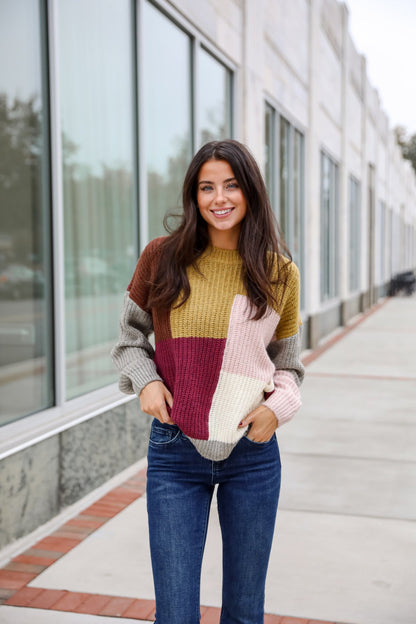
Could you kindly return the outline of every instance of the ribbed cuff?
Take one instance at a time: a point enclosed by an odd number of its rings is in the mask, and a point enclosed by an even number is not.
[[[277,418],[279,427],[291,420],[300,407],[301,403],[300,393],[297,385],[291,373],[287,371],[279,371],[275,376],[275,390],[263,404],[271,409]]]

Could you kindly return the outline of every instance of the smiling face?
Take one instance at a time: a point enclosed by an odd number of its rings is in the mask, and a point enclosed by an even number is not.
[[[224,160],[208,160],[201,167],[198,177],[197,202],[201,216],[207,222],[210,241],[213,246],[227,249],[237,249],[241,224],[246,214],[246,201],[228,162]]]

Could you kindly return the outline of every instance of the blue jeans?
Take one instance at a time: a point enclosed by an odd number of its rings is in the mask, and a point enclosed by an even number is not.
[[[263,624],[265,582],[274,529],[280,486],[280,459],[276,436],[266,443],[255,443],[246,437],[242,438],[228,458],[222,461],[211,461],[203,458],[176,425],[165,425],[154,419],[148,448],[147,499],[151,555],[156,599],[156,624],[200,624],[200,575],[211,501],[215,485],[218,484],[217,499],[223,546],[223,586],[220,624]]]

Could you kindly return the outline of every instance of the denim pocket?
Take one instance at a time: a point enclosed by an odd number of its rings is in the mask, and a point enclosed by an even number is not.
[[[149,444],[155,446],[160,446],[169,444],[173,442],[179,438],[181,434],[180,428],[175,425],[171,425],[159,422],[156,418],[152,424],[150,433]]]
[[[250,444],[254,446],[263,447],[273,443],[276,438],[276,434],[274,432],[272,436],[269,440],[262,442],[257,442],[248,437],[248,435],[249,431],[243,438],[245,440]]]

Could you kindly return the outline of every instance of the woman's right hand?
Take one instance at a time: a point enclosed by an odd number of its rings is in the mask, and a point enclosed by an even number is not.
[[[139,396],[140,404],[142,411],[154,417],[162,423],[170,424],[174,424],[169,415],[167,409],[167,404],[171,409],[173,405],[173,397],[165,385],[161,381],[155,380],[146,385],[142,390]]]

